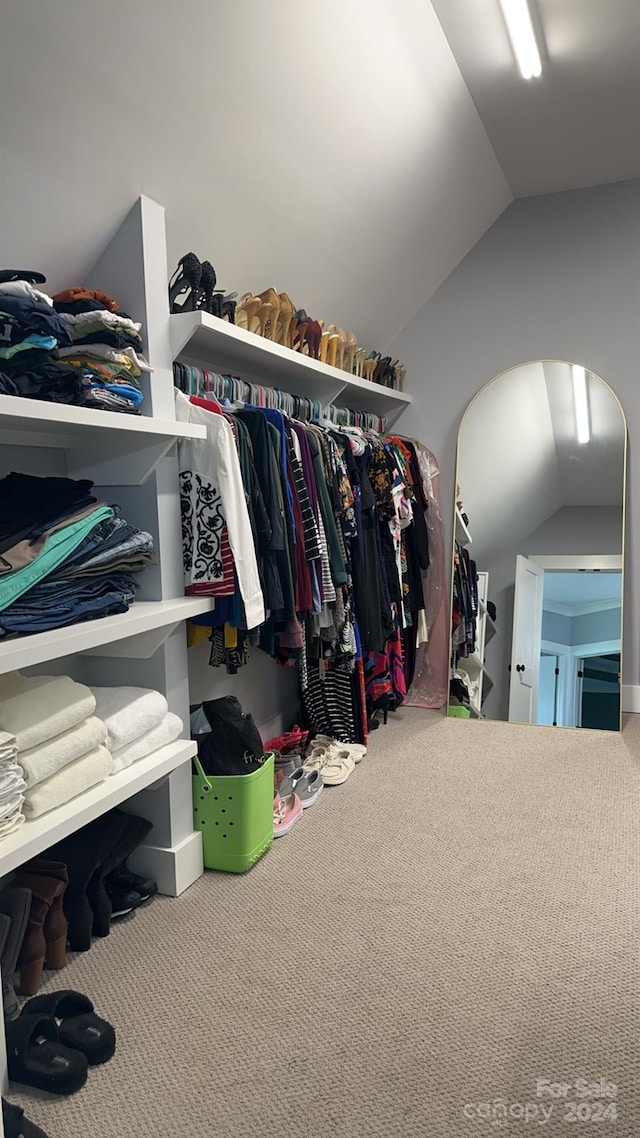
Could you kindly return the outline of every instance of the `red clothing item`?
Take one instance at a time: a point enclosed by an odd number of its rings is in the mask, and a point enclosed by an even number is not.
[[[71,303],[84,300],[95,300],[103,304],[105,310],[116,312],[119,308],[119,302],[101,290],[87,290],[80,286],[75,286],[54,294],[52,298],[54,302],[65,303]]]

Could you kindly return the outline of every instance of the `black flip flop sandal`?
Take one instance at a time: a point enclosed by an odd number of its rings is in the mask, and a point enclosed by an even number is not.
[[[169,304],[171,313],[176,313],[196,310],[199,296],[202,271],[201,263],[193,252],[184,255],[179,262],[177,268],[169,281]],[[178,304],[178,299],[183,293],[186,294],[183,302]]]
[[[6,1038],[9,1079],[56,1094],[67,1095],[80,1089],[87,1081],[88,1064],[86,1056],[60,1043],[58,1028],[55,1021],[51,1016],[23,1014],[16,1020],[6,1023]]]
[[[30,284],[42,284],[46,283],[46,276],[39,272],[30,270],[12,269],[0,270],[0,283],[7,283],[15,281],[24,281]]]
[[[90,1066],[97,1065],[107,1061],[114,1055],[116,1040],[114,1028],[106,1021],[94,1014],[92,1002],[85,996],[72,990],[62,990],[57,992],[34,997],[25,1004],[22,1015],[32,1016],[37,1015],[53,1017],[57,1026],[61,1043],[83,1054]]]
[[[16,1105],[10,1104],[2,1097],[2,1115],[5,1138],[48,1138],[43,1130],[31,1121],[25,1118],[23,1109]]]

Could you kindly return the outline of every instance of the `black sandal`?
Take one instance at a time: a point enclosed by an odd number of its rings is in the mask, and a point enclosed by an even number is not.
[[[115,1052],[116,1039],[115,1032],[111,1024],[94,1014],[92,1002],[85,996],[72,990],[62,990],[57,992],[34,997],[26,1003],[22,1014],[34,1019],[36,1015],[53,1017],[56,1024],[60,1040],[66,1047],[75,1049],[92,1066],[107,1062]]]
[[[199,296],[202,273],[202,265],[194,253],[187,253],[180,260],[176,269],[169,282],[169,304],[171,313],[176,313],[196,310]],[[186,294],[184,302],[179,305],[176,299],[184,293]]]
[[[49,1016],[23,1014],[16,1020],[5,1024],[9,1079],[56,1094],[71,1094],[86,1084],[88,1068],[87,1057],[78,1051],[65,1046],[60,1042],[58,1028],[54,1019]]]
[[[5,1138],[47,1138],[45,1132],[34,1123],[24,1117],[24,1111],[21,1107],[9,1103],[2,1097],[2,1118]]]

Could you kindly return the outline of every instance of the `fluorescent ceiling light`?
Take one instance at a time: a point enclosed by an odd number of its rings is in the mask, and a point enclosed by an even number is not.
[[[541,75],[541,60],[534,32],[527,0],[499,0],[515,57],[523,78],[528,79]]]
[[[574,364],[572,368],[572,377],[577,439],[580,445],[588,443],[591,437],[590,428],[586,375],[585,368]]]

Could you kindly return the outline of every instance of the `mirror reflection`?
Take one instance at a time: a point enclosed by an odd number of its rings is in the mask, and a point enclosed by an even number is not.
[[[449,716],[476,717],[553,726],[621,730],[621,697],[624,493],[626,456],[626,423],[618,399],[603,379],[577,365],[561,361],[537,361],[509,370],[486,385],[470,403],[459,429],[453,561]]]

